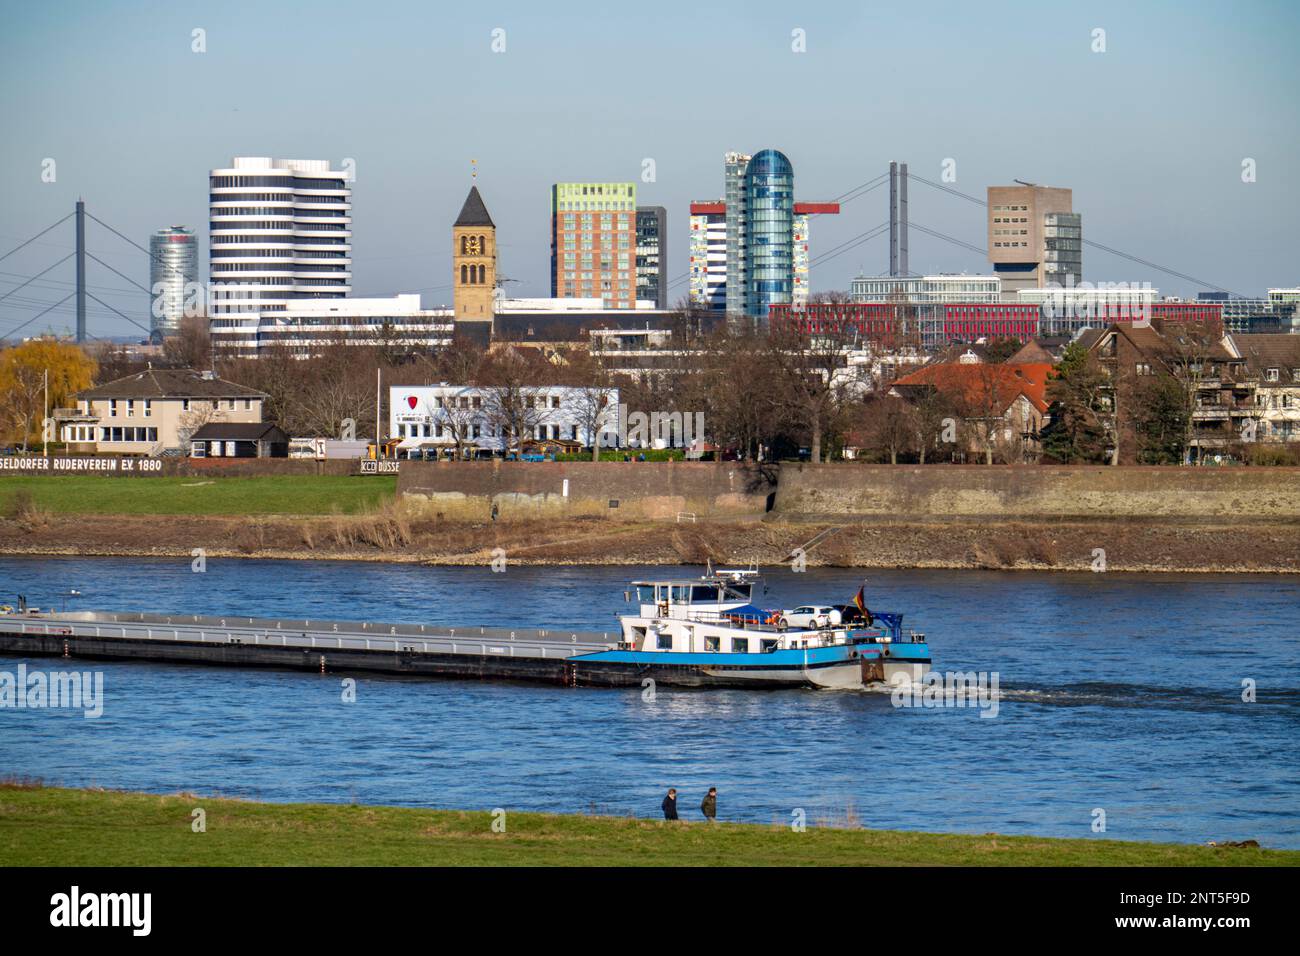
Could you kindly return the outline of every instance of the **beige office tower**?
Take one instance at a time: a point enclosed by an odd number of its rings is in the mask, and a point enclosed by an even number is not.
[[[1020,289],[1076,286],[1082,280],[1082,238],[1081,215],[1072,211],[1072,190],[1021,183],[1013,186],[991,186],[987,189],[988,221],[988,254],[996,275],[1001,278],[1003,295],[1014,297]]]

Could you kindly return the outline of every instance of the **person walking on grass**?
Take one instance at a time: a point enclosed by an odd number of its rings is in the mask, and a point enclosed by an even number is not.
[[[716,805],[717,791],[716,787],[711,787],[701,803],[701,810],[707,821],[711,823],[716,822]]]
[[[676,789],[670,788],[662,803],[662,808],[665,820],[669,820],[673,821],[678,820],[676,801]]]

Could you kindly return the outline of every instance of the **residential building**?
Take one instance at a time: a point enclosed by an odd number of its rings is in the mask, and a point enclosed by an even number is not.
[[[922,403],[935,395],[960,420],[963,427],[953,436],[963,451],[974,459],[994,463],[1035,462],[1041,453],[1040,433],[1047,420],[1046,388],[1053,366],[1049,363],[992,364],[983,362],[972,352],[967,352],[955,362],[934,363],[903,375],[892,383],[889,394],[901,397],[913,403]]]
[[[496,297],[498,264],[495,225],[476,186],[472,186],[452,229],[453,312],[457,330],[475,339],[483,339],[490,331]]]
[[[987,190],[987,242],[989,259],[1002,282],[1004,291],[1014,292],[1020,289],[1078,285],[1082,280],[1082,233],[1081,216],[1072,211],[1072,190],[1026,183],[1013,186],[990,186]]]
[[[197,293],[199,281],[197,259],[197,248],[194,232],[182,226],[174,226],[155,232],[150,238],[150,288],[152,299],[150,323],[150,341],[156,343],[179,330],[181,320],[185,314],[187,300],[196,315],[201,313],[202,303]]]
[[[261,423],[266,393],[217,378],[212,372],[189,369],[149,369],[78,393],[76,409],[57,409],[54,416],[60,439],[75,453],[153,456],[188,452],[190,437],[202,426],[214,422]]]
[[[557,183],[552,186],[551,294],[556,298],[573,297],[600,298],[607,308],[635,308],[637,295],[636,246],[636,183]]]
[[[566,448],[590,447],[597,439],[605,448],[618,446],[618,390],[552,386],[499,388],[441,383],[434,385],[391,385],[389,434],[398,440],[398,457],[441,457],[472,458],[527,450],[532,443],[550,442]]]
[[[690,239],[688,259],[689,297],[692,307],[712,313],[725,314],[727,310],[727,218],[725,201],[712,202],[691,202],[690,207]]]
[[[256,345],[264,317],[274,317],[302,300],[342,298],[351,292],[351,193],[346,172],[332,169],[326,160],[278,160],[265,157],[236,157],[229,168],[210,170],[209,275],[208,315],[212,320],[212,339],[219,349],[223,340],[236,338]]]
[[[637,307],[641,308],[643,303],[650,303],[653,307],[661,310],[668,308],[667,247],[668,233],[666,208],[662,206],[641,206],[636,208],[636,291],[635,296]]]
[[[1186,392],[1190,418],[1184,441],[1184,461],[1198,464],[1240,442],[1242,434],[1254,426],[1246,424],[1258,418],[1253,385],[1247,363],[1229,338],[1222,337],[1213,327],[1199,328],[1157,320],[1151,324],[1115,323],[1104,328],[1083,330],[1077,341],[1094,354],[1110,380],[1108,405],[1121,411],[1118,433],[1120,463],[1155,463],[1144,458],[1135,426],[1135,409],[1145,400],[1144,387],[1156,377],[1169,376]],[[1113,420],[1110,431],[1117,432]]]
[[[1253,400],[1257,421],[1252,440],[1263,442],[1300,442],[1300,335],[1285,333],[1269,334],[1238,334],[1229,336],[1229,343],[1245,363],[1246,378],[1254,384]]]

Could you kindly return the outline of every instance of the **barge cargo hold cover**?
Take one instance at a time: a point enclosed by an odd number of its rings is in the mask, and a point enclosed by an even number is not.
[[[472,678],[507,678],[577,683],[570,657],[619,648],[618,633],[516,628],[465,627],[208,616],[102,612],[31,612],[0,615],[0,654],[50,656],[97,660],[127,660],[207,664],[238,667],[252,666],[325,672],[364,672]],[[637,684],[637,679],[617,679],[620,675],[599,675],[594,683]]]

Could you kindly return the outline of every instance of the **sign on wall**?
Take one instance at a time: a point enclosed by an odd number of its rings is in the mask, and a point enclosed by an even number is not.
[[[154,476],[163,474],[163,459],[125,456],[115,457],[84,457],[19,455],[15,456],[0,456],[0,472],[15,472],[27,474],[94,474],[126,476]]]

